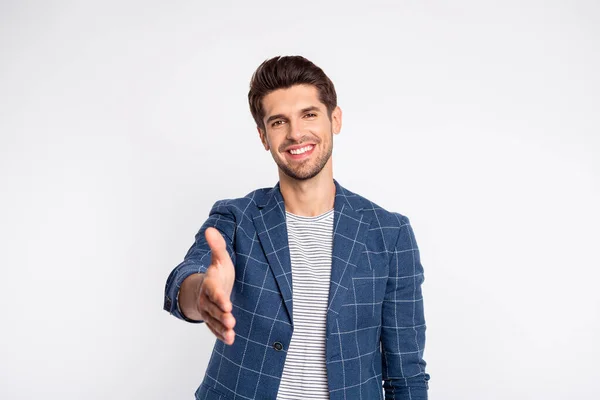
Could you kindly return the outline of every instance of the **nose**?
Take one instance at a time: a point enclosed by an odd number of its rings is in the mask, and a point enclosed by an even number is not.
[[[304,132],[302,128],[302,124],[300,120],[292,119],[289,121],[287,134],[286,136],[288,140],[293,141],[297,141],[304,136]]]

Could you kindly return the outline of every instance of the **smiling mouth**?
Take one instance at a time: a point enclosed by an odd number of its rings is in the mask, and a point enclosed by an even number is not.
[[[289,153],[294,155],[298,155],[311,151],[314,147],[314,145],[308,145],[301,148],[296,149],[288,150]]]
[[[307,145],[303,147],[286,151],[286,152],[290,158],[295,159],[293,160],[302,159],[308,157],[313,151],[315,147],[315,145],[310,144],[312,145]]]

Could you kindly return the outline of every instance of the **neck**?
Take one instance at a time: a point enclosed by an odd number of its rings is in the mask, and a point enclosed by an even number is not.
[[[318,216],[332,209],[334,205],[336,190],[331,169],[326,167],[319,174],[312,178],[307,180],[298,180],[291,178],[280,171],[280,190],[284,199],[285,207],[286,211],[301,216]]]

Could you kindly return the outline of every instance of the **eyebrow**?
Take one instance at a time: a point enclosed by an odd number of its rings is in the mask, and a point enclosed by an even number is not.
[[[320,113],[321,109],[318,107],[313,105],[302,109],[301,111],[300,109],[300,114],[303,114],[310,111],[319,111]],[[266,120],[266,124],[274,120],[287,117],[283,114],[277,114],[271,116]]]

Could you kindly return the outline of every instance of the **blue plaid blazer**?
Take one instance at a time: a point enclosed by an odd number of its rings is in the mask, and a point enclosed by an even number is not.
[[[336,190],[334,206],[332,269],[326,323],[326,364],[330,399],[403,399],[418,400],[427,399],[429,375],[425,371],[426,364],[423,358],[426,331],[421,287],[424,277],[416,240],[408,218],[398,213],[389,212],[366,199],[344,188],[334,179]],[[195,322],[186,318],[178,307],[179,288],[184,279],[192,274],[206,271],[212,256],[204,237],[206,227],[216,227],[225,239],[236,273],[231,299],[236,320],[234,344],[230,346],[216,340],[204,378],[194,395],[199,400],[276,399],[285,360],[293,329],[292,277],[284,203],[278,183],[272,188],[258,189],[241,198],[216,201],[183,261],[170,273],[165,287],[164,309],[179,319]]]

